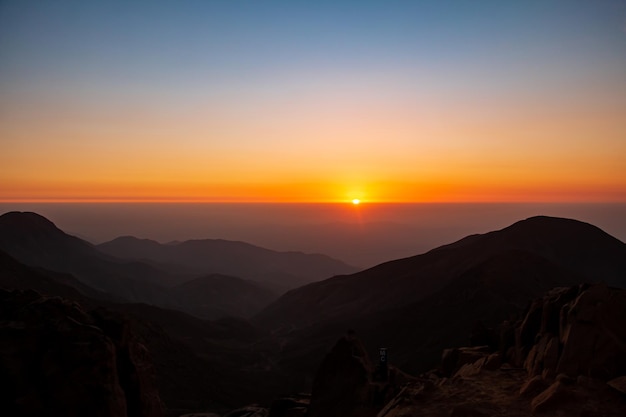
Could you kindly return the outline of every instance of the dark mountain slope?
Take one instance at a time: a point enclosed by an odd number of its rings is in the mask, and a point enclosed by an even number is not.
[[[0,251],[0,287],[8,289],[17,289],[22,290],[31,289],[46,295],[56,295],[76,300],[83,300],[89,297],[94,298],[99,298],[105,300],[111,297],[108,294],[100,292],[89,287],[68,274],[61,273],[34,268],[29,267],[19,262],[2,251]]]
[[[0,249],[19,261],[28,265],[71,274],[92,287],[130,301],[139,301],[164,304],[168,303],[168,294],[158,285],[174,280],[171,275],[148,265],[135,262],[122,261],[100,253],[89,243],[63,232],[47,219],[35,213],[9,212],[0,216]]]
[[[578,274],[583,281],[606,281],[609,285],[626,286],[626,245],[593,225],[573,220],[540,216],[521,221],[499,231],[470,236],[452,244],[440,247],[421,255],[389,262],[349,276],[338,276],[293,290],[284,295],[257,316],[257,322],[270,328],[285,325],[304,326],[325,320],[355,317],[388,309],[394,309],[420,301],[442,289],[454,279],[495,256],[510,251],[518,251],[538,256],[558,267]]]
[[[182,265],[198,273],[206,274],[213,273],[236,276],[261,282],[270,283],[284,289],[327,278],[334,275],[355,272],[357,269],[342,262],[321,254],[306,254],[299,252],[278,252],[241,242],[216,239],[191,240],[180,243],[161,244],[151,240],[126,236],[98,245],[98,249],[105,253],[121,258],[152,261],[169,264]]]
[[[392,363],[402,369],[416,374],[432,368],[438,363],[442,349],[448,346],[467,344],[473,328],[480,322],[482,328],[498,324],[503,320],[519,314],[531,299],[556,286],[580,283],[580,276],[559,267],[539,256],[519,251],[510,251],[494,257],[460,275],[441,290],[417,302],[396,308],[356,316],[344,317],[323,321],[300,329],[284,328],[276,333],[283,338],[282,348],[277,360],[284,372],[292,376],[292,384],[304,389],[319,363],[336,338],[348,329],[354,329],[373,354],[381,346],[388,347]]]
[[[602,281],[617,287],[626,287],[626,245],[593,226],[572,220],[540,217],[525,220],[499,231],[469,237],[419,256],[386,263],[354,275],[336,277],[288,292],[255,317],[254,321],[268,329],[281,341],[281,349],[275,360],[290,379],[293,387],[307,388],[317,365],[337,338],[348,329],[355,329],[372,353],[380,346],[388,346],[392,363],[409,372],[421,372],[436,366],[442,349],[448,346],[467,344],[471,329],[481,321],[479,328],[488,327],[521,312],[529,300],[556,286]]]
[[[191,280],[195,276],[176,275],[142,262],[131,260],[122,260],[100,252],[91,244],[61,231],[52,222],[34,213],[11,212],[0,216],[0,249],[12,257],[29,266],[52,270],[78,278],[63,283],[95,298],[147,303],[169,308],[174,308],[207,318],[216,318],[231,315],[253,315],[277,297],[259,284],[233,277],[225,278],[198,278]],[[193,280],[173,289],[162,286],[183,281]],[[86,289],[90,287],[95,288],[90,292]]]
[[[530,300],[557,286],[575,285],[586,281],[581,275],[559,266],[537,255],[527,252],[515,250],[501,253],[470,269],[454,279],[440,291],[424,299],[395,310],[384,311],[369,317],[364,321],[371,323],[364,331],[368,342],[393,346],[395,362],[413,371],[427,369],[440,358],[441,347],[466,343],[470,337],[472,329],[496,326],[504,319],[514,317],[525,308]],[[483,340],[479,343],[498,343],[498,340]],[[474,337],[490,339],[482,334]]]
[[[269,353],[253,346],[263,334],[246,320],[234,318],[224,318],[217,320],[203,320],[180,311],[139,303],[117,303],[107,300],[94,290],[88,288],[70,275],[28,267],[0,251],[0,291],[32,290],[44,295],[44,299],[58,299],[63,305],[80,305],[79,309],[101,317],[115,317],[107,322],[122,320],[130,326],[119,335],[123,338],[127,336],[138,337],[148,349],[156,370],[156,380],[161,397],[173,415],[204,409],[226,410],[264,398],[271,399],[277,392],[271,371],[267,371]],[[34,326],[32,330],[33,337],[43,337]],[[62,367],[66,365],[48,361],[48,365]],[[34,300],[41,297],[31,291]],[[86,289],[82,293],[74,287]],[[18,342],[13,339],[9,344]],[[95,294],[98,299],[90,297]]]
[[[155,382],[154,368],[149,354],[141,342],[130,330],[129,323],[101,310],[88,312],[77,303],[57,297],[44,297],[34,291],[12,291],[0,290],[0,375],[4,386],[0,393],[3,415],[18,416],[48,415],[61,416],[164,416],[164,411]]]
[[[186,310],[201,318],[212,318],[224,316],[226,312],[239,317],[249,317],[258,312],[272,301],[276,299],[277,295],[258,283],[234,277],[217,274],[212,274],[191,280],[171,289],[176,294],[179,300],[189,306]]]

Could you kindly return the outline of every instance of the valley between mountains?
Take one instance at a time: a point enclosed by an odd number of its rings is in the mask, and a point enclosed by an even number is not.
[[[240,242],[211,239],[164,243],[126,236],[96,246],[66,233],[37,213],[11,212],[0,215],[0,374],[11,388],[1,393],[7,415],[180,416],[193,413],[231,417],[346,416],[422,416],[623,415],[626,411],[626,244],[593,225],[570,219],[540,216],[524,219],[503,229],[466,238],[408,258],[392,260],[363,271],[325,255],[275,251]],[[381,347],[387,348],[389,367],[375,361]]]

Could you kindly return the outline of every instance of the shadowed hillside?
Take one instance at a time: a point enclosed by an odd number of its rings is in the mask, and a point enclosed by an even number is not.
[[[100,251],[124,259],[147,260],[164,264],[180,265],[200,274],[215,273],[236,276],[270,284],[280,289],[288,289],[335,275],[356,272],[357,269],[342,262],[321,254],[306,254],[299,252],[277,252],[242,242],[213,239],[193,240],[163,244],[150,240],[124,236],[97,246]]]
[[[455,279],[484,263],[507,252],[543,258],[546,263],[588,281],[604,281],[612,285],[623,285],[626,278],[626,245],[594,226],[574,220],[545,217],[533,217],[498,231],[467,237],[455,243],[434,249],[424,254],[385,263],[364,271],[349,276],[338,276],[288,292],[258,315],[255,321],[271,328],[283,325],[305,326],[323,321],[357,317],[383,310],[399,308],[419,301],[441,290]],[[503,272],[508,272],[508,266],[502,265]],[[510,256],[511,262],[515,263],[515,256]]]
[[[75,312],[102,317],[114,317],[109,322],[124,322],[124,333],[118,336],[126,341],[128,336],[140,341],[149,351],[156,373],[156,383],[162,400],[170,411],[167,415],[180,415],[173,410],[190,411],[208,408],[222,410],[264,398],[269,399],[278,390],[275,383],[266,381],[274,374],[266,373],[268,352],[258,348],[252,348],[263,334],[246,320],[231,317],[212,321],[200,319],[179,311],[138,303],[118,303],[90,297],[103,295],[88,288],[70,275],[32,268],[0,252],[0,294],[9,289],[15,293],[6,297],[18,299],[27,313],[28,329],[24,332],[45,341],[44,329],[58,333],[58,344],[71,343],[75,330],[54,327],[51,323],[63,318],[54,314],[49,318],[50,323],[42,321],[47,311],[38,311],[43,299]],[[17,372],[10,354],[20,348],[46,349],[43,341],[31,346],[11,335],[13,323],[7,322],[2,334],[4,338],[2,351],[7,361],[0,363],[0,374],[12,378],[22,378],[25,385],[3,394],[9,405],[18,400],[17,393],[20,389],[30,389],[37,384],[37,370],[28,375],[23,362]],[[64,408],[79,403],[79,398],[67,398]],[[63,372],[70,372],[72,363],[58,363]],[[94,367],[100,366],[97,358],[90,357]],[[7,307],[4,298],[0,304],[0,310],[13,307]],[[86,289],[87,296],[73,286]],[[39,395],[46,395],[50,388],[46,387]],[[26,354],[35,357],[38,353],[34,351]],[[107,366],[116,359],[112,355]],[[26,289],[26,296],[18,294]],[[14,405],[22,410],[24,405]]]
[[[70,273],[93,288],[106,292],[125,300],[158,303],[167,303],[168,296],[162,289],[160,285],[174,282],[179,279],[168,273],[143,263],[120,260],[101,253],[92,245],[85,241],[65,233],[44,217],[34,213],[9,212],[0,216],[0,249],[25,264],[44,268],[55,271]]]
[[[272,331],[278,337],[282,337],[281,366],[294,375],[293,384],[307,385],[314,372],[314,363],[319,363],[324,353],[346,329],[355,329],[371,351],[380,345],[389,347],[393,360],[401,369],[413,372],[425,371],[435,365],[443,347],[466,344],[474,327],[480,322],[488,326],[520,313],[531,298],[539,296],[554,286],[603,281],[613,286],[626,287],[626,245],[592,225],[568,219],[535,217],[517,223],[502,230],[481,235],[470,236],[455,243],[435,249],[425,254],[386,263],[353,275],[335,277],[288,292],[255,317],[255,322]]]
[[[276,294],[258,283],[234,277],[217,274],[213,274],[197,278],[170,289],[178,298],[188,306],[186,310],[197,317],[206,318],[212,318],[224,316],[224,311],[239,317],[250,317],[267,305],[276,298]]]
[[[242,314],[249,316],[257,312],[275,298],[276,294],[261,284],[234,277],[200,277],[196,274],[190,274],[184,266],[176,273],[142,261],[119,259],[101,252],[87,242],[65,233],[44,217],[34,213],[11,212],[0,216],[0,251],[31,267],[46,269],[49,277],[55,270],[57,283],[65,273],[72,275],[73,279],[67,279],[64,284],[94,298],[130,302],[141,302],[184,311],[207,318],[214,318]],[[24,288],[23,284],[14,288]],[[173,284],[179,285],[172,289]]]

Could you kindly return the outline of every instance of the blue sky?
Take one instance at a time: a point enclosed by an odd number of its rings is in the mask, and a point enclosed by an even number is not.
[[[237,81],[237,77],[270,78],[311,71],[395,71],[409,74],[421,71],[437,72],[441,69],[467,70],[468,81],[473,79],[472,71],[505,83],[516,76],[528,81],[526,74],[538,71],[537,82],[592,71],[603,76],[623,76],[626,60],[626,1],[535,1],[513,2],[491,1],[288,2],[238,1],[125,2],[37,1],[3,1],[0,11],[0,51],[2,58],[2,84],[50,80],[67,83],[97,81],[114,85],[129,82],[195,83],[211,83],[213,78]]]

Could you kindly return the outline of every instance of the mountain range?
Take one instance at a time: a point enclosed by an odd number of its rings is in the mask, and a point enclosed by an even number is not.
[[[9,212],[0,216],[0,250],[26,265],[71,275],[82,284],[72,286],[80,291],[86,291],[85,286],[121,302],[141,302],[189,312],[205,318],[214,318],[229,315],[253,315],[275,298],[282,289],[325,278],[338,273],[353,272],[355,268],[323,255],[311,255],[295,252],[277,252],[243,243],[220,240],[190,241],[174,245],[161,245],[156,242],[126,237],[98,246],[63,232],[47,219],[35,213]],[[173,262],[167,255],[169,249],[174,251]],[[142,256],[138,256],[137,247],[143,247]],[[117,257],[105,251],[122,255]],[[229,269],[222,265],[233,265]]]
[[[324,256],[296,254],[293,265],[276,261],[294,253],[277,253],[240,242],[205,240],[167,244],[126,237],[96,246],[62,232],[46,219],[33,213],[8,213],[0,217],[0,286],[9,289],[28,289],[77,301],[88,309],[108,308],[130,317],[154,359],[157,384],[166,407],[182,411],[218,410],[253,402],[264,402],[294,392],[310,390],[316,370],[337,339],[349,329],[357,333],[371,355],[380,347],[388,348],[390,362],[404,371],[416,374],[438,366],[443,348],[473,344],[498,345],[493,328],[505,321],[513,323],[522,319],[531,301],[555,287],[601,282],[613,287],[626,288],[626,245],[595,226],[575,220],[540,216],[523,220],[501,230],[471,236],[413,257],[390,261],[354,274],[333,260],[324,266],[312,267],[298,276],[304,281],[334,265],[339,269],[322,280],[290,290],[276,299],[276,282],[259,280],[280,265],[285,276],[294,277],[299,267],[329,260]],[[212,247],[232,249],[219,255],[201,256]],[[212,264],[217,270],[204,270]]]
[[[252,245],[244,242],[213,239],[192,240],[163,244],[147,239],[140,239],[130,236],[124,236],[96,246],[100,252],[122,259],[155,262],[165,266],[182,266],[193,273],[204,273],[209,272],[240,277],[272,285],[280,290],[293,288],[335,275],[355,272],[358,270],[342,262],[320,254],[305,254],[301,252],[278,252]]]

